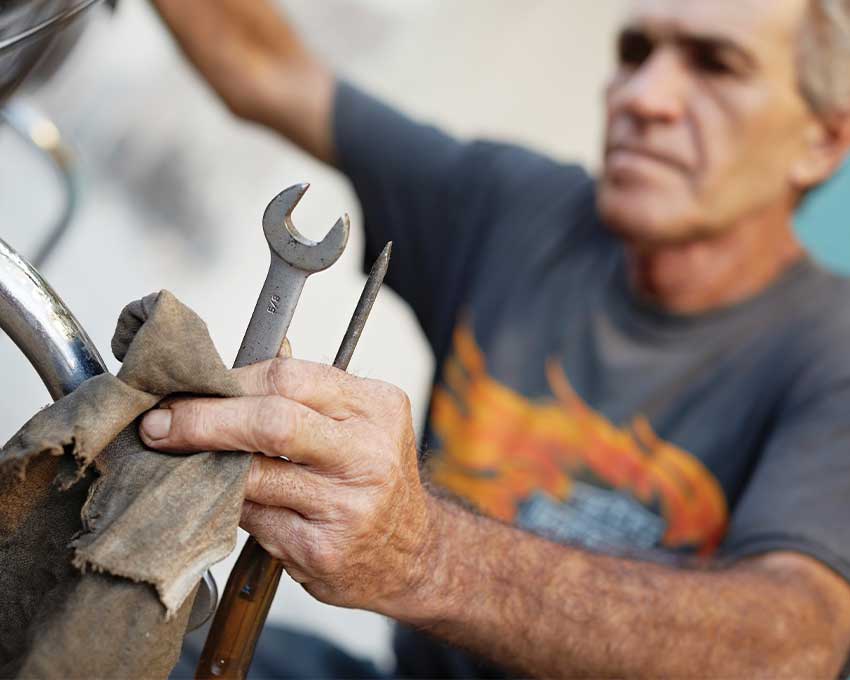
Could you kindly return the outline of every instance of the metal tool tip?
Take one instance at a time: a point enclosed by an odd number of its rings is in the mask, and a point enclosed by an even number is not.
[[[306,182],[302,182],[294,185],[285,190],[283,193],[289,192],[294,193],[294,196],[292,208],[299,203],[307,191],[310,187],[310,183]]]
[[[386,245],[374,263],[370,271],[369,278],[374,279],[378,281],[382,281],[388,269],[391,251],[392,249],[392,243],[390,240]]]
[[[332,228],[330,233],[337,233],[346,235],[346,239],[350,229],[350,220],[347,213],[341,216],[336,222]]]

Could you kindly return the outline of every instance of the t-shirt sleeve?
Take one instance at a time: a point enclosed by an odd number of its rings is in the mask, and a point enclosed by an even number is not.
[[[774,551],[794,551],[813,557],[826,565],[850,582],[850,359],[846,356],[847,336],[822,343],[821,351],[810,352],[806,367],[789,390],[756,468],[732,516],[730,528],[721,550],[724,557],[739,558]]]
[[[530,198],[523,188],[537,186],[537,178],[551,171],[552,161],[514,146],[483,141],[462,142],[433,127],[414,121],[343,81],[337,83],[334,108],[334,143],[338,166],[351,180],[362,207],[366,239],[363,267],[368,268],[388,241],[393,241],[392,259],[386,281],[412,308],[435,353],[440,356],[460,306],[483,264],[481,254],[487,252],[490,241],[500,238],[498,217],[516,197]],[[575,169],[576,181],[587,177]]]

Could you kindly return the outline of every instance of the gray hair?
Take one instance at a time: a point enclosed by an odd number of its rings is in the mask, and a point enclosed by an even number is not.
[[[803,96],[816,114],[827,117],[850,113],[850,0],[809,0],[809,8],[801,29],[799,44],[799,85]]]

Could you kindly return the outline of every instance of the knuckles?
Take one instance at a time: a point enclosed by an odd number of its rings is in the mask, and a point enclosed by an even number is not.
[[[293,404],[284,398],[276,395],[268,395],[257,400],[251,414],[246,420],[246,438],[256,450],[272,455],[285,455],[287,450],[298,437],[302,418],[298,410],[293,408]]]
[[[268,394],[281,394],[285,391],[298,393],[299,389],[299,385],[303,384],[303,380],[298,369],[298,361],[290,358],[277,357],[269,362],[265,374],[265,380],[264,391]]]
[[[304,545],[304,565],[309,572],[326,579],[340,572],[345,567],[345,559],[342,551],[337,548],[334,540],[311,540]]]
[[[369,394],[369,401],[374,404],[374,413],[372,419],[381,431],[394,432],[393,441],[397,441],[408,433],[413,431],[412,424],[412,413],[410,400],[406,392],[394,385],[381,381],[374,380],[369,382],[368,390]]]
[[[184,445],[190,445],[205,446],[208,442],[212,430],[204,404],[200,401],[190,399],[171,404],[172,418],[171,427],[168,437],[170,443],[177,446]]]
[[[246,482],[245,491],[246,498],[251,498],[263,496],[267,494],[269,489],[273,488],[275,484],[270,467],[265,465],[259,456],[254,456],[251,464]]]
[[[261,389],[264,393],[272,395],[284,395],[298,402],[301,396],[310,391],[313,383],[320,381],[332,384],[338,393],[341,411],[351,408],[362,416],[374,418],[382,421],[391,420],[408,421],[411,416],[411,404],[408,396],[403,390],[392,384],[379,380],[362,378],[348,374],[330,366],[289,358],[277,358],[268,362],[261,380]]]
[[[372,380],[370,386],[375,401],[383,407],[383,410],[393,415],[397,415],[400,413],[409,412],[410,408],[410,403],[407,395],[404,391],[393,384],[377,380]]]

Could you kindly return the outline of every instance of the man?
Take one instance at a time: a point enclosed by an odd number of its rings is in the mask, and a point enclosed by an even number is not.
[[[401,628],[396,643],[401,676],[489,673],[434,640],[439,638],[513,672],[549,676],[831,677],[839,672],[850,645],[850,381],[848,283],[816,267],[793,236],[792,214],[806,192],[832,175],[850,144],[850,93],[843,69],[850,52],[850,2],[827,0],[639,0],[619,37],[619,64],[608,86],[605,158],[600,180],[515,147],[488,143],[463,144],[407,119],[332,76],[264,1],[155,0],[157,7],[191,60],[236,115],[271,127],[349,175],[365,208],[368,261],[389,238],[396,242],[390,283],[413,307],[439,361],[428,431],[430,480],[482,511],[477,515],[422,485],[407,399],[396,388],[305,362],[282,358],[237,372],[250,398],[185,400],[148,414],[140,429],[147,444],[166,451],[233,450],[255,452],[242,523],[312,595],[330,604],[374,610],[429,634]]]

